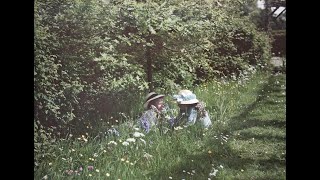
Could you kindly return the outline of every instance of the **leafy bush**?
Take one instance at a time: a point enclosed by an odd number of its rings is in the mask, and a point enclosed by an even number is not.
[[[56,139],[52,137],[52,133],[53,129],[43,127],[39,122],[40,121],[35,121],[34,124],[34,170],[38,169],[39,164],[44,160],[47,160],[55,157],[55,153],[53,151],[56,146]]]
[[[141,100],[148,90],[158,89],[163,92],[168,93],[181,88],[190,88],[195,84],[199,84],[214,78],[223,76],[230,77],[234,75],[238,76],[253,66],[262,67],[266,64],[269,57],[270,45],[266,35],[256,30],[255,26],[244,16],[236,12],[244,6],[230,1],[221,1],[221,5],[217,4],[212,1],[198,3],[193,1],[156,1],[140,2],[127,0],[123,1],[84,1],[40,0],[35,2],[35,96],[35,120],[45,127],[57,127],[53,133],[66,134],[70,132],[80,134],[100,121],[109,121],[108,117],[120,116],[119,112],[134,116],[142,109]]]

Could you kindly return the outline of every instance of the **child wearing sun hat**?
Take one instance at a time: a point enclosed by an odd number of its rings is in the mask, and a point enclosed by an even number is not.
[[[205,110],[204,103],[199,101],[196,97],[196,96],[192,91],[188,90],[180,90],[178,94],[173,96],[177,103],[180,109],[178,117],[176,119],[175,126],[182,125],[192,125],[196,123],[200,123],[203,127],[207,128],[208,127],[212,124],[211,120],[207,111]]]
[[[151,92],[145,97],[144,108],[145,110],[142,115],[139,119],[140,127],[147,133],[151,130],[158,124],[158,120],[160,117],[161,112],[164,108],[164,103],[163,98],[166,96],[155,92]]]

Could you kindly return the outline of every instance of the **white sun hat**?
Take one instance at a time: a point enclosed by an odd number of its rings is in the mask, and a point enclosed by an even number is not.
[[[173,97],[177,102],[179,104],[194,104],[199,102],[199,101],[196,97],[196,95],[189,90],[180,90],[178,94],[177,95],[173,95]]]

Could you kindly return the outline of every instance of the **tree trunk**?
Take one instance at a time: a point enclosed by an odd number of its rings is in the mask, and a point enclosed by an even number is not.
[[[269,0],[265,0],[265,30],[269,35],[270,27],[270,5]]]
[[[153,91],[152,75],[152,62],[151,51],[151,47],[147,46],[146,48],[146,52],[145,56],[147,64],[147,81],[149,85],[149,92]],[[147,43],[150,43],[150,41],[151,40],[147,39]]]

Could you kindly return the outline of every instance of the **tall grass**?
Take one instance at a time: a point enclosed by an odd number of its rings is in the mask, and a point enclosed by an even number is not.
[[[57,146],[51,151],[52,156],[38,165],[37,169],[34,173],[35,179],[149,179],[285,179],[285,75],[273,75],[266,73],[255,73],[254,75],[232,81],[214,81],[197,87],[193,90],[197,95],[198,99],[205,103],[213,123],[212,127],[204,130],[196,125],[174,130],[162,135],[156,131],[143,136],[136,132],[145,133],[136,127],[134,122],[136,118],[125,114],[119,125],[111,125],[105,124],[93,128],[102,131],[94,136],[87,134],[77,137],[70,135],[63,140],[59,141]],[[111,127],[115,127],[119,132],[119,136],[107,132]],[[174,104],[170,104],[173,108],[177,108]]]

